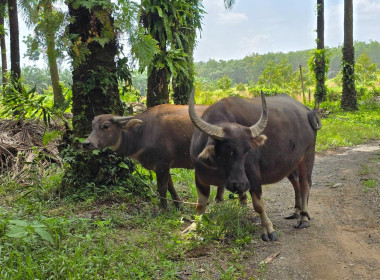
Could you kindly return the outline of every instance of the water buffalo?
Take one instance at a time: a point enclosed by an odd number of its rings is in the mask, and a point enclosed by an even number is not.
[[[309,109],[297,101],[286,95],[282,95],[265,98],[263,94],[261,98],[245,99],[234,97],[225,98],[212,105],[199,117],[194,108],[194,90],[189,99],[189,114],[193,123],[197,128],[194,132],[191,143],[190,154],[195,166],[195,178],[198,196],[197,207],[197,215],[205,212],[210,190],[210,185],[224,187],[232,192],[241,194],[249,190],[255,211],[260,215],[262,227],[262,238],[266,241],[278,239],[272,224],[267,216],[262,199],[262,185],[274,183],[286,177],[292,182],[295,192],[295,215],[300,214],[300,220],[296,227],[303,228],[309,226],[308,202],[312,171],[314,163],[316,138],[317,130],[321,127],[315,111]]]
[[[181,168],[194,169],[189,153],[191,139],[194,129],[193,125],[189,118],[187,105],[175,105],[165,104],[150,108],[144,112],[132,117],[119,117],[108,114],[100,115],[95,117],[92,123],[92,131],[88,138],[83,142],[83,147],[89,149],[99,149],[108,147],[118,153],[132,158],[137,160],[147,169],[155,171],[157,179],[157,185],[158,191],[161,197],[161,205],[165,210],[167,206],[166,194],[168,189],[172,197],[177,208],[181,207],[180,199],[174,188],[171,176],[169,172],[170,168]],[[198,114],[202,114],[208,106],[196,106],[195,109]],[[216,199],[218,201],[223,199],[223,189],[219,188]]]

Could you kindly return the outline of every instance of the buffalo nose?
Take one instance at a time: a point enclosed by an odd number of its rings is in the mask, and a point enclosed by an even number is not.
[[[231,182],[227,188],[229,190],[234,193],[240,194],[243,193],[249,189],[249,183],[235,182]]]
[[[83,148],[86,148],[84,149],[89,148],[90,148],[91,144],[91,142],[87,140],[85,140],[82,144]]]

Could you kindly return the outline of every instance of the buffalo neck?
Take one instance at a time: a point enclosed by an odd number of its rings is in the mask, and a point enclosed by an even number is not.
[[[140,130],[136,131],[132,130],[133,131],[123,131],[121,134],[121,141],[120,145],[116,151],[116,152],[125,156],[132,156],[136,154],[142,149],[143,137],[142,133]]]

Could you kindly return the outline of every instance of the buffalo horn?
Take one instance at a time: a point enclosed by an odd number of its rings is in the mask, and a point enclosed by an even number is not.
[[[130,120],[135,117],[131,116],[114,116],[113,119],[113,121],[118,122],[125,122]]]
[[[267,107],[265,97],[263,91],[261,91],[262,108],[262,112],[259,120],[257,123],[250,127],[251,132],[254,138],[258,136],[262,133],[266,126],[267,125],[268,117]]]
[[[202,119],[198,116],[195,110],[194,103],[194,96],[195,90],[193,87],[189,101],[189,115],[195,127],[196,127],[201,131],[213,138],[217,140],[223,140],[224,136],[224,133],[222,128],[218,126],[208,123]]]

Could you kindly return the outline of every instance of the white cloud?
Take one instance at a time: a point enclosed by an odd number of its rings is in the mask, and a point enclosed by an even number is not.
[[[245,54],[260,53],[265,53],[272,50],[272,45],[273,41],[270,35],[265,34],[261,34],[253,37],[243,37],[239,43],[239,48],[243,50]]]
[[[221,13],[217,14],[216,21],[217,24],[222,25],[232,26],[233,25],[238,25],[247,20],[248,20],[248,18],[245,14],[241,13],[223,12],[225,13]]]
[[[380,1],[368,0],[357,0],[353,2],[354,6],[354,11],[355,11],[359,14],[363,14],[378,15],[380,12]]]

